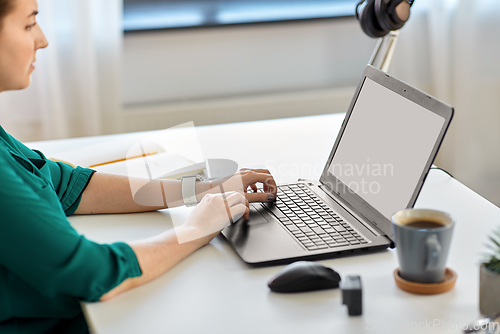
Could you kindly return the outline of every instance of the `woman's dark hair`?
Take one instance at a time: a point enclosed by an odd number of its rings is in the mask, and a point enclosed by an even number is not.
[[[1,29],[3,21],[3,20],[8,13],[12,10],[14,0],[0,0],[0,29]]]

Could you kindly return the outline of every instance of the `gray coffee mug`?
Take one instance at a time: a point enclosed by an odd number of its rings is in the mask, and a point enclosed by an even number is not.
[[[408,209],[397,212],[392,218],[392,224],[398,256],[400,268],[399,273],[402,278],[409,281],[423,283],[439,283],[444,281],[447,258],[451,242],[452,233],[455,222],[451,216],[441,211],[421,209]]]

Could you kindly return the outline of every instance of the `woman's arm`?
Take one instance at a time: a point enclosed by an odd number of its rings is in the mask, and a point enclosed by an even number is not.
[[[175,231],[171,230],[152,238],[138,242],[130,244],[129,245],[133,250],[138,260],[142,273],[141,277],[130,278],[121,283],[120,285],[101,297],[99,301],[107,301],[124,292],[147,283],[155,279],[172,268],[178,263],[203,246],[204,242],[201,239],[182,244],[178,243]]]
[[[205,196],[192,213],[185,224],[180,227],[149,239],[129,244],[135,253],[142,272],[142,276],[127,279],[118,286],[101,297],[99,301],[106,301],[126,291],[150,282],[169,270],[182,260],[203,246],[208,244],[228,223],[230,219],[237,220],[243,216],[248,219],[249,212],[247,199],[241,194],[234,192],[229,193]]]
[[[98,172],[94,174],[87,187],[82,195],[82,199],[75,214],[97,214],[120,213],[129,213],[154,211],[166,208],[166,205],[140,205],[133,199],[130,182],[137,182],[144,183],[145,181],[138,179],[130,179],[125,176]],[[172,193],[176,193],[180,192],[180,182],[169,182],[166,190]],[[158,179],[148,185],[152,187],[161,185]]]
[[[99,214],[149,212],[183,205],[181,186],[181,181],[173,180],[156,180],[149,182],[147,180],[98,172],[94,174],[82,196],[82,200],[75,214]],[[226,181],[212,184],[205,182],[196,182],[196,194],[199,202],[207,194],[213,194],[234,191],[245,192],[250,185],[255,191],[257,183],[264,183],[264,193],[244,193],[249,202],[272,202],[276,197],[276,184],[268,170],[242,170]],[[135,195],[135,199],[132,193],[132,189],[142,188]]]

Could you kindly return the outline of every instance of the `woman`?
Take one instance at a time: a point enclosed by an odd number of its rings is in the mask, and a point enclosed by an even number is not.
[[[123,213],[159,210],[166,207],[146,207],[136,204],[131,196],[129,178],[95,172],[81,167],[75,168],[48,160],[41,152],[29,149],[0,128],[0,333],[84,333],[88,329],[79,304],[82,301],[106,301],[123,292],[151,281],[166,272],[183,259],[212,240],[229,223],[228,210],[234,219],[248,215],[248,201],[273,201],[276,195],[276,184],[267,170],[246,170],[238,172],[239,185],[235,177],[223,183],[225,191],[236,190],[242,184],[244,189],[250,186],[255,190],[257,182],[264,183],[264,193],[243,193],[234,191],[218,195],[207,183],[196,182],[197,198],[200,202],[187,221],[178,231],[190,242],[178,243],[178,235],[169,231],[150,239],[128,244],[99,245],[78,235],[65,217],[74,214]],[[36,22],[37,0],[0,0],[0,91],[25,89],[30,83],[37,50],[49,46]],[[180,181],[156,181],[162,183],[167,203],[182,205]]]

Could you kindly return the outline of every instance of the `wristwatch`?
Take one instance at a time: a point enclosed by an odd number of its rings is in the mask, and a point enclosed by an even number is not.
[[[185,176],[181,177],[182,193],[184,204],[188,207],[198,204],[198,202],[196,196],[196,192],[195,185],[196,181],[203,181],[203,178],[199,175],[188,175],[190,176]]]

